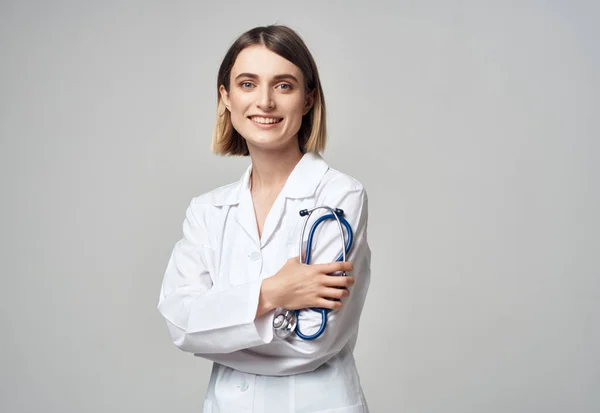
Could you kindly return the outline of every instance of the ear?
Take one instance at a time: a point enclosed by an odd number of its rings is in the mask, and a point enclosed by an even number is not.
[[[314,88],[311,92],[306,95],[305,99],[305,103],[303,111],[303,116],[307,114],[313,106],[314,104],[316,90]]]
[[[220,85],[219,90],[220,95],[223,102],[228,110],[230,111],[230,101],[229,94],[224,86],[225,85]]]

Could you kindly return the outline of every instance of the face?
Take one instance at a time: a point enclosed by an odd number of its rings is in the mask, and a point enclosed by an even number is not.
[[[231,121],[234,127],[246,141],[250,150],[262,149],[267,150],[280,149],[297,144],[297,134],[301,126],[302,118],[312,107],[314,93],[306,94],[304,90],[304,78],[300,69],[294,64],[263,46],[256,45],[246,48],[239,53],[231,71],[229,93],[225,90],[224,86],[220,86],[220,94],[231,115]]]

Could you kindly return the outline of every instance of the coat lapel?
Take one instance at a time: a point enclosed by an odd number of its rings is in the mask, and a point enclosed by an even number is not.
[[[218,200],[215,200],[215,205],[237,205],[236,220],[257,247],[263,248],[272,237],[274,233],[281,224],[285,213],[286,201],[289,198],[297,199],[310,197],[314,194],[322,179],[329,167],[319,154],[309,152],[304,155],[295,167],[286,181],[285,185],[272,206],[266,218],[261,239],[259,239],[253,200],[250,191],[249,181],[252,168],[252,164],[249,166],[237,185],[220,195]]]
[[[242,188],[240,195],[240,200],[236,217],[237,220],[240,225],[246,232],[257,247],[260,245],[256,220],[256,216],[253,203],[250,192],[247,188]]]
[[[277,227],[282,220],[283,215],[285,206],[285,197],[282,190],[279,195],[278,195],[269,212],[264,223],[262,235],[260,241],[260,247],[263,248],[269,240]]]
[[[273,234],[281,224],[285,211],[287,198],[304,198],[313,196],[323,176],[329,167],[319,154],[309,152],[304,155],[292,171],[285,184],[282,190],[276,199],[267,216],[260,241],[260,248],[264,247],[271,238]],[[255,231],[257,231],[255,222]],[[297,211],[292,212],[297,214]]]
[[[231,201],[231,204],[237,204],[237,210],[235,216],[238,223],[244,230],[255,245],[258,248],[260,244],[253,202],[249,188],[249,180],[251,169],[251,165],[241,178],[236,189],[235,202]]]

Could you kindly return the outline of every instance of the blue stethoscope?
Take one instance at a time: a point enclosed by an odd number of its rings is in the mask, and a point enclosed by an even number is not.
[[[300,216],[305,217],[304,225],[303,225],[299,243],[299,250],[300,262],[306,264],[310,263],[313,236],[319,224],[328,220],[336,220],[338,225],[342,247],[342,252],[335,261],[346,261],[346,257],[351,248],[353,239],[353,233],[350,225],[344,217],[343,210],[326,206],[318,206],[309,210],[305,208],[299,212]],[[287,310],[283,308],[277,308],[273,320],[273,327],[275,335],[282,339],[286,339],[295,332],[298,337],[304,340],[313,340],[322,335],[326,328],[327,322],[327,316],[330,310],[323,308],[311,308],[310,310],[320,312],[322,321],[319,330],[311,335],[307,335],[301,332],[297,322],[299,314],[301,310]],[[330,213],[319,217],[313,224],[310,230],[307,242],[306,251],[304,262],[302,260],[302,251],[304,235],[310,215],[318,209],[327,209]],[[347,239],[344,234],[344,228],[346,229]],[[340,276],[346,276],[345,271]]]

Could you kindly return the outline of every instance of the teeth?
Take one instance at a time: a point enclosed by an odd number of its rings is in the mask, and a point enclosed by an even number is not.
[[[251,120],[258,123],[265,124],[270,124],[277,123],[282,119],[280,118],[275,118],[255,117],[251,117]]]

